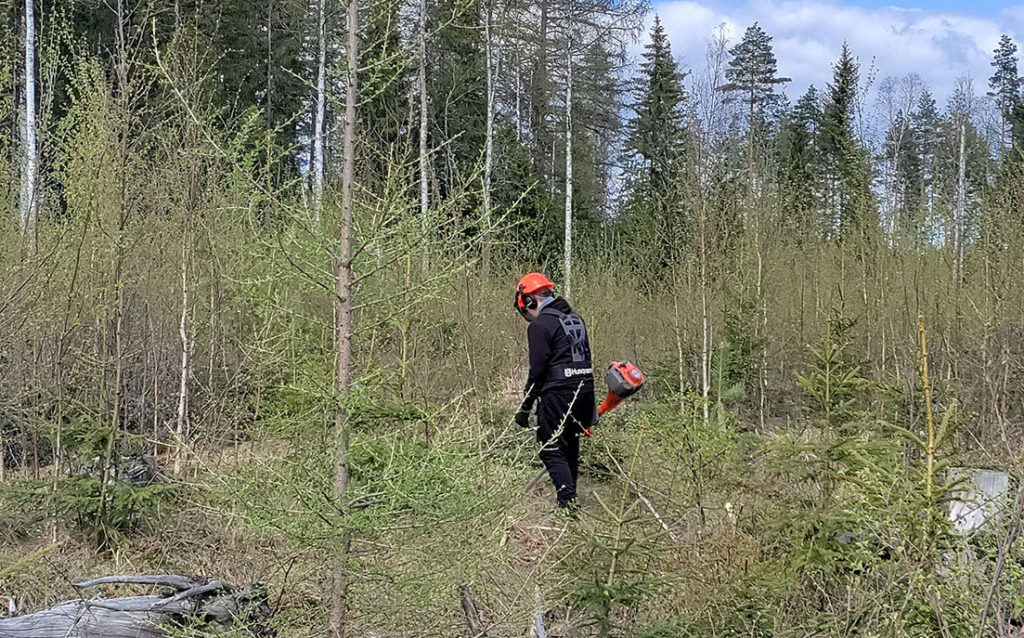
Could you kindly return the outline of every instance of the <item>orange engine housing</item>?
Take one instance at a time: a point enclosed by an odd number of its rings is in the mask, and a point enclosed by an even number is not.
[[[625,398],[639,391],[645,383],[645,378],[642,372],[631,361],[611,362],[606,375],[606,382],[609,389],[605,399],[598,408],[598,414],[602,415],[615,407]]]

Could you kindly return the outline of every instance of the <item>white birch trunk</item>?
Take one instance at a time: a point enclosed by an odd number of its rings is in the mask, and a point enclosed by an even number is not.
[[[190,345],[188,327],[188,306],[189,302],[188,275],[188,268],[189,222],[186,220],[182,235],[181,258],[181,312],[179,320],[179,335],[181,351],[181,361],[179,385],[179,394],[176,414],[175,429],[175,448],[173,466],[173,470],[176,475],[180,473],[187,411],[188,383],[190,367]]]
[[[314,133],[312,159],[314,209],[316,224],[319,229],[322,217],[323,196],[324,188],[324,147],[323,138],[326,97],[325,85],[326,67],[326,0],[318,0],[318,57],[315,112],[314,119]]]
[[[484,8],[486,87],[486,121],[483,202],[484,225],[485,233],[491,224],[491,187],[493,160],[493,139],[495,94],[491,29],[491,9],[489,1]],[[484,243],[485,257],[485,269],[487,265],[486,253],[488,244]]]
[[[965,147],[965,126],[962,122],[960,129],[960,139],[958,161],[958,172],[954,227],[955,275],[958,284],[962,275],[962,265],[964,250],[964,220],[966,204],[966,193],[965,174],[966,170]]]
[[[522,118],[522,106],[521,101],[522,90],[521,67],[521,60],[520,55],[517,51],[516,60],[516,87],[515,98],[516,134],[518,142],[522,143],[522,131],[523,127]]]
[[[418,57],[418,74],[419,100],[420,111],[419,116],[419,163],[420,210],[422,229],[425,238],[429,225],[428,152],[428,138],[427,134],[428,120],[426,74],[426,29],[427,11],[426,0],[420,0],[419,6],[418,43],[419,48]]]
[[[573,79],[572,72],[573,68],[571,46],[571,40],[566,55],[566,94],[565,107],[566,111],[565,170],[565,226],[564,249],[564,296],[570,299],[571,293],[572,239],[573,170],[572,147],[572,89]]]
[[[707,265],[706,242],[706,203],[702,201],[700,217],[700,254],[701,258],[700,275],[702,314],[702,339],[701,362],[703,410],[703,422],[706,427],[709,421],[710,368],[710,325],[707,292]]]
[[[22,162],[22,177],[20,207],[20,219],[22,232],[27,235],[34,234],[34,227],[36,219],[37,193],[36,103],[35,96],[35,53],[34,0],[25,0],[25,40],[24,44],[25,74],[24,91],[25,93],[23,127],[24,156]]]

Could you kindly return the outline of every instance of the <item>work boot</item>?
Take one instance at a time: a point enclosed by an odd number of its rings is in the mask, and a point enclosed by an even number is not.
[[[578,520],[581,507],[576,499],[572,498],[573,499],[565,500],[559,499],[557,511],[561,516],[575,520]]]

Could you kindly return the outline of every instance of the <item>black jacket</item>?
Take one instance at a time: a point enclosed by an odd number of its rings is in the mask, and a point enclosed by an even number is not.
[[[541,314],[528,325],[528,335],[530,367],[525,390],[526,394],[522,409],[529,410],[538,396],[544,393],[559,391],[573,393],[578,388],[589,395],[593,395],[594,383],[590,347],[585,325],[564,299],[557,297],[542,309]]]

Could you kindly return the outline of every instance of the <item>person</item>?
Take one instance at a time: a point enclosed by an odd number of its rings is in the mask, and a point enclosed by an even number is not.
[[[528,321],[529,369],[523,401],[515,417],[516,424],[529,428],[529,414],[536,405],[537,440],[542,445],[539,455],[556,489],[558,506],[573,517],[578,509],[576,488],[578,475],[580,435],[596,423],[597,417],[591,351],[585,323],[564,299],[554,295],[554,284],[542,273],[532,272],[522,277],[516,286],[515,309]]]

